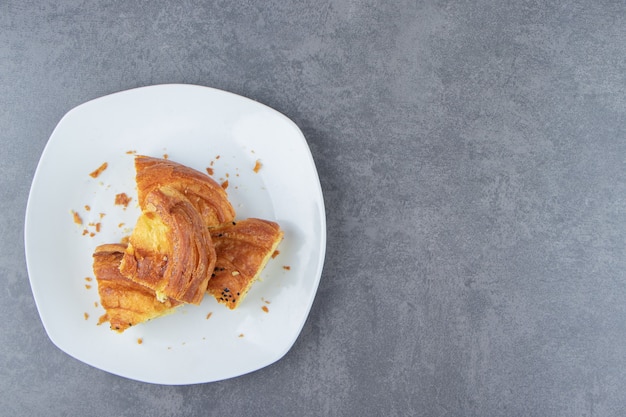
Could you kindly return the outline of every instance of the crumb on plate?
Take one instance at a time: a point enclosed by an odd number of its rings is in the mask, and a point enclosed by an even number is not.
[[[71,212],[72,214],[74,223],[81,225],[83,224],[83,221],[81,217],[77,212],[72,210]]]
[[[133,198],[129,197],[126,193],[120,193],[115,195],[115,205],[120,205],[124,206],[125,209]]]
[[[102,165],[95,170],[93,171],[89,174],[92,178],[96,178],[108,167],[108,163],[106,162],[105,161]]]

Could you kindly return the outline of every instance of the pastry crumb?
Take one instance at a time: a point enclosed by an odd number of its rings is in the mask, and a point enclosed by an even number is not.
[[[120,193],[115,195],[115,205],[120,205],[124,206],[125,209],[133,198],[129,197],[126,193]]]
[[[206,316],[207,321],[212,315],[212,312],[209,312]]]
[[[262,310],[266,313],[270,312],[269,311],[268,307],[264,305],[264,306],[261,307]]]
[[[262,166],[261,161],[257,159],[254,167],[253,170],[256,173],[258,173]]]
[[[106,162],[105,161],[102,165],[95,170],[93,171],[89,174],[92,178],[96,178],[108,167],[108,163]]]
[[[87,320],[89,319],[89,314],[86,312],[84,312],[84,319]]]
[[[77,212],[72,210],[71,212],[72,214],[74,223],[81,225],[83,224],[83,221],[81,217]]]
[[[290,266],[286,265],[282,267],[284,268],[282,269],[289,270],[292,268]]]
[[[141,345],[143,343],[143,339],[142,338],[138,338],[137,340],[137,344]]]

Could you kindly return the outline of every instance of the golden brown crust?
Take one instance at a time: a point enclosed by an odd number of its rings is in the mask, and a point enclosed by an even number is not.
[[[182,193],[198,211],[206,226],[210,227],[232,221],[235,216],[235,212],[224,189],[215,181],[204,173],[198,171],[191,168],[169,160],[139,155],[135,157],[136,178],[139,204],[143,209],[147,195],[152,191],[164,187],[171,187]]]
[[[93,254],[93,269],[96,276],[101,303],[107,312],[100,321],[110,321],[112,329],[121,332],[132,326],[167,313],[182,303],[200,304],[206,291],[232,310],[237,307],[274,253],[284,234],[276,222],[252,218],[234,223],[235,213],[223,187],[205,174],[169,160],[137,155],[135,162],[139,206],[142,211],[127,244],[109,244],[99,246]]]
[[[229,223],[210,229],[216,252],[217,258],[214,271],[207,288],[207,292],[214,296],[217,301],[233,309],[239,305],[281,241],[283,236],[283,232],[277,223],[260,219],[250,218],[241,221]]]
[[[158,298],[166,297],[192,304],[200,304],[215,263],[216,256],[209,232],[199,214],[191,203],[177,190],[167,187],[151,190],[143,199],[143,211],[130,237],[128,246],[120,266],[120,272],[128,278],[155,291]]]
[[[168,313],[181,303],[174,300],[167,299],[160,303],[156,298],[155,292],[124,277],[119,270],[119,265],[124,254],[126,246],[121,244],[106,244],[97,247],[93,255],[93,269],[98,285],[98,291],[100,298],[100,303],[107,313],[100,321],[109,321],[111,329],[121,333],[130,327]]]

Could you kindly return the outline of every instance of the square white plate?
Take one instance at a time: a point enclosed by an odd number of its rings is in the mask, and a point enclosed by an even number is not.
[[[237,376],[259,369],[278,360],[288,352],[299,334],[311,308],[321,275],[325,252],[326,228],[323,199],[317,172],[304,136],[295,124],[283,115],[266,106],[234,94],[206,87],[187,85],[159,85],[120,92],[85,103],[68,112],[55,128],[42,155],[32,183],[25,219],[25,242],[27,266],[34,298],[46,332],[55,345],[80,361],[117,375],[145,382],[176,385],[210,382]],[[232,312],[207,295],[200,306],[183,306],[174,313],[131,328],[121,334],[111,331],[107,323],[96,325],[102,313],[92,268],[92,252],[98,244],[118,242],[130,233],[138,216],[132,152],[158,157],[166,155],[172,160],[204,172],[210,167],[217,182],[228,180],[227,192],[239,219],[254,217],[277,221],[285,232],[279,255],[271,260],[238,309]],[[116,194],[124,192],[133,199],[127,208],[114,204]],[[105,162],[109,165],[96,179],[88,175]],[[82,218],[82,225],[73,222],[73,210]],[[253,171],[258,160],[261,170]]]

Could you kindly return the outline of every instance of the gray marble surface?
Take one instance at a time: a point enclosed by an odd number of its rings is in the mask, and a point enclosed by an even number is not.
[[[4,0],[0,4],[0,282],[0,414],[14,416],[185,416],[198,415],[399,416],[626,416],[626,5],[616,1],[347,1],[67,1]],[[327,210],[328,242],[324,272],[312,311],[295,345],[281,361],[254,373],[216,383],[187,386],[158,386],[123,379],[85,365],[57,349],[46,336],[32,296],[25,263],[23,237],[24,215],[31,180],[46,141],[60,118],[75,105],[112,92],[159,83],[190,83],[225,89],[265,103],[292,118],[303,130],[318,168]]]

